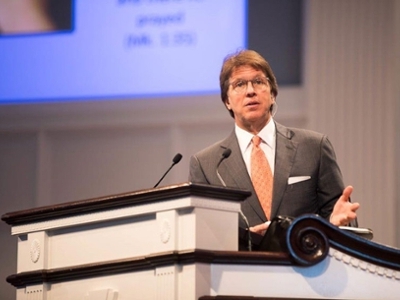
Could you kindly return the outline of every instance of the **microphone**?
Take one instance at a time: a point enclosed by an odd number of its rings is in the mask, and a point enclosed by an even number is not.
[[[247,227],[248,235],[248,241],[247,239],[248,245],[248,249],[251,253],[252,249],[252,239],[250,230],[250,226],[247,218],[240,209],[239,213],[241,217],[244,221]]]
[[[179,153],[177,153],[174,157],[172,161],[173,161],[172,165],[171,165],[161,178],[155,185],[153,188],[156,188],[168,173],[172,168],[172,167],[178,163],[179,163],[182,158],[182,155]]]
[[[230,156],[232,151],[230,150],[232,149],[228,148],[226,149],[225,149],[220,160],[217,165],[216,172],[217,175],[220,181],[224,187],[227,187],[224,181],[220,175],[218,170],[220,165],[222,162],[224,160]],[[244,221],[247,227],[248,233],[248,250],[251,251],[252,251],[252,240],[251,236],[250,227],[249,223],[246,217],[240,209],[239,214],[240,216]]]
[[[230,150],[232,149],[229,148],[225,149],[220,160],[217,165],[216,172],[217,175],[220,181],[225,188],[226,186],[226,185],[224,181],[220,175],[219,172],[219,167],[223,160],[224,160],[230,156],[232,151]]]

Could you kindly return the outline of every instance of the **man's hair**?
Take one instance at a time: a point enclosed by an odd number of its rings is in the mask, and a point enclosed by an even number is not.
[[[221,98],[224,104],[226,103],[228,96],[227,96],[229,88],[229,79],[233,72],[238,68],[242,66],[249,66],[255,69],[263,72],[268,79],[270,86],[272,95],[276,98],[278,91],[278,86],[276,78],[269,64],[260,54],[253,50],[241,50],[237,52],[229,55],[225,58],[221,69],[220,76],[220,82]],[[231,116],[234,117],[233,113],[230,109]]]

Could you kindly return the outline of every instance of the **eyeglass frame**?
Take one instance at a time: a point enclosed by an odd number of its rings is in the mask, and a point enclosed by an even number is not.
[[[264,76],[258,76],[250,80],[240,79],[235,80],[234,82],[230,82],[229,85],[231,85],[233,90],[234,91],[238,94],[245,94],[248,88],[248,83],[251,82],[251,84],[254,90],[258,91],[256,92],[261,92],[265,90],[260,90],[258,89],[262,87],[257,87],[257,85],[255,85],[255,80],[266,79],[266,82],[262,81],[265,85],[265,87],[268,87],[270,83],[270,79],[268,77]],[[241,82],[245,83],[245,85],[243,85],[243,89],[242,91],[238,91],[235,89],[239,87],[237,85],[236,88],[233,84]]]

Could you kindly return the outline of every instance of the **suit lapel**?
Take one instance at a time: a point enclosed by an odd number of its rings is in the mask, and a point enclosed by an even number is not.
[[[224,149],[228,148],[232,150],[230,158],[225,160],[221,165],[221,169],[225,172],[223,173],[230,178],[230,182],[234,182],[235,186],[242,188],[248,188],[248,184],[250,181],[249,175],[248,175],[245,164],[242,157],[235,133],[233,131],[232,133],[221,146]]]
[[[276,216],[282,201],[284,193],[287,187],[287,183],[294,160],[295,155],[297,147],[297,143],[293,142],[291,139],[292,135],[292,131],[285,127],[277,123],[276,124],[276,147],[275,166],[274,177],[273,198],[271,212],[271,219]]]

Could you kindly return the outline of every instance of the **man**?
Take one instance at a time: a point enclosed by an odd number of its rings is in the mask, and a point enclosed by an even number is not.
[[[220,75],[221,99],[236,123],[232,133],[225,139],[203,150],[191,157],[189,178],[190,182],[232,187],[251,191],[252,195],[242,203],[241,209],[250,226],[250,230],[263,235],[268,227],[268,221],[279,215],[296,217],[306,213],[318,214],[337,226],[347,225],[356,218],[356,211],[359,207],[359,203],[350,203],[349,198],[353,189],[350,185],[345,189],[332,145],[326,136],[312,131],[286,127],[272,120],[278,92],[277,81],[267,61],[255,51],[244,50],[225,58]],[[241,228],[248,228],[241,217],[240,224]],[[230,148],[231,154],[227,157],[225,150]]]

